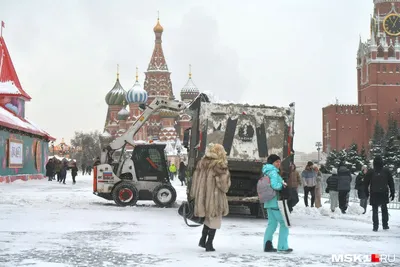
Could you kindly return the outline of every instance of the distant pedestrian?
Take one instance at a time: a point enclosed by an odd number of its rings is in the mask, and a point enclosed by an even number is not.
[[[68,167],[68,163],[67,161],[63,161],[62,164],[60,172],[60,179],[59,183],[67,184],[65,182],[67,174]]]
[[[76,165],[76,162],[74,162],[71,168],[71,174],[73,182],[73,184],[77,184],[76,183],[75,177],[76,177],[78,173],[78,169]]]
[[[182,161],[181,160],[179,167],[179,177],[178,177],[181,182],[181,186],[186,185],[186,166],[184,162]]]
[[[176,176],[177,171],[176,167],[174,163],[172,163],[169,168],[170,176],[171,180],[174,180],[175,174]]]
[[[314,171],[316,174],[316,179],[315,196],[315,207],[318,208],[322,207],[321,199],[322,193],[322,174],[317,166],[314,166]]]
[[[331,172],[332,174],[329,178],[328,176],[327,182],[326,180],[327,186],[325,192],[328,193],[329,193],[330,199],[330,208],[332,212],[335,212],[335,210],[339,205],[338,180],[337,169],[333,167]]]
[[[360,205],[364,210],[363,215],[364,213],[365,215],[368,202],[368,199],[365,193],[365,186],[364,182],[365,176],[367,172],[368,171],[367,166],[362,166],[361,170],[357,176],[356,179],[355,184],[355,188],[357,191],[358,197],[360,201]]]
[[[52,181],[54,178],[55,169],[55,165],[53,160],[54,159],[50,158],[47,163],[46,166],[46,176],[48,177],[48,181]]]
[[[383,160],[381,156],[376,156],[373,161],[373,169],[367,172],[364,179],[366,197],[370,197],[370,204],[372,207],[373,216],[372,214],[373,224],[373,231],[378,231],[379,225],[378,211],[378,207],[381,206],[382,216],[382,225],[384,230],[389,230],[388,222],[389,220],[387,204],[389,203],[389,197],[392,202],[394,199],[395,194],[394,181],[392,175],[389,169],[384,168],[384,164]],[[390,189],[390,195],[388,194]]]
[[[308,207],[308,196],[310,192],[311,194],[311,207],[314,207],[315,199],[316,175],[317,176],[313,168],[314,163],[310,161],[309,161],[306,166],[301,175],[304,188],[304,202],[306,207]]]
[[[81,167],[82,171],[82,176],[85,175],[87,165],[86,167],[86,164],[82,163]]]
[[[291,166],[291,172],[288,181],[288,187],[290,196],[288,200],[288,207],[290,212],[294,211],[293,210],[293,207],[299,202],[298,191],[298,187],[302,185],[302,183],[299,172],[296,169],[296,165],[293,163]]]
[[[338,175],[338,182],[339,202],[339,207],[342,213],[345,214],[348,207],[348,203],[347,201],[348,195],[351,189],[351,184],[352,178],[351,174],[349,170],[345,165],[343,161],[339,164]]]

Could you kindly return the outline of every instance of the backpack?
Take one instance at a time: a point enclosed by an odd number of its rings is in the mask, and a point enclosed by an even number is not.
[[[374,173],[371,180],[371,192],[378,193],[383,193],[388,191],[388,184],[387,175],[382,171],[378,172],[374,172]]]
[[[270,177],[268,176],[264,176],[260,178],[257,183],[257,191],[260,203],[265,203],[271,200],[276,196],[276,192],[271,186]]]

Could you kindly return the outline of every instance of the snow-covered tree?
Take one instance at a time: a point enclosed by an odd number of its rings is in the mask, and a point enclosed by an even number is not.
[[[383,155],[383,159],[385,166],[391,170],[393,175],[396,175],[397,171],[397,170],[400,166],[400,152],[399,147],[395,144],[396,140],[394,136],[391,136],[389,139],[385,148],[385,151]]]
[[[372,159],[378,155],[382,155],[385,143],[385,132],[383,128],[377,120],[374,129],[374,131],[372,141],[372,143],[370,147],[370,158]]]
[[[391,137],[396,137],[399,135],[399,131],[397,119],[396,121],[391,113],[388,118],[388,128],[386,132],[386,141],[388,142]]]
[[[358,153],[358,145],[355,143],[352,143],[347,151],[347,155],[346,159],[347,161],[346,165],[352,173],[355,173],[357,171],[361,170],[362,165],[361,162],[361,158],[359,154]]]
[[[369,164],[367,156],[366,150],[364,146],[365,145],[363,145],[360,152],[360,163],[363,167],[363,165],[368,166],[369,166]]]
[[[93,164],[95,158],[100,156],[101,152],[100,137],[100,132],[97,131],[93,132],[86,133],[82,132],[75,132],[74,136],[71,140],[71,146],[76,147],[82,148],[80,150],[76,150],[71,153],[71,158],[76,159],[78,166],[81,166],[82,164],[89,165]]]
[[[328,171],[332,171],[332,168],[337,168],[337,166],[338,152],[336,150],[332,150],[328,155],[326,160],[325,167]]]

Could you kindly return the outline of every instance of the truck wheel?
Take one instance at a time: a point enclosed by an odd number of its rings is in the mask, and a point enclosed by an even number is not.
[[[172,185],[166,184],[161,184],[154,189],[153,194],[153,200],[157,206],[162,207],[170,207],[176,200],[177,194],[174,188]]]
[[[112,192],[112,196],[115,203],[119,206],[134,206],[138,200],[139,196],[138,190],[136,188],[132,183],[123,181],[115,186]]]

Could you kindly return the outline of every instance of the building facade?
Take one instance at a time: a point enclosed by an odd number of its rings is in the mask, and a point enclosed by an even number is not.
[[[49,153],[48,142],[56,140],[47,133],[29,120],[25,118],[25,102],[31,100],[31,97],[23,90],[13,64],[7,47],[4,38],[0,35],[0,166],[0,182],[12,182],[16,180],[21,180],[40,179],[45,177],[45,166]]]
[[[162,46],[162,35],[164,30],[158,18],[156,26],[153,29],[155,36],[155,43],[153,51],[145,76],[143,87],[138,80],[138,70],[136,70],[136,80],[133,86],[127,92],[122,86],[119,80],[119,71],[117,71],[117,78],[114,86],[108,93],[105,99],[108,106],[108,110],[104,129],[105,133],[110,135],[114,138],[123,134],[140,116],[142,112],[140,106],[143,104],[149,104],[153,101],[155,97],[162,97],[171,100],[175,99],[173,88],[167,63],[164,54]],[[183,131],[191,126],[191,119],[189,115],[168,110],[159,110],[157,113],[153,114],[135,136],[135,140],[141,140],[146,141],[155,140],[166,141],[179,139],[183,138]],[[189,102],[199,95],[199,91],[192,79],[190,69],[188,81],[181,91],[181,100]]]
[[[333,148],[337,150],[347,148],[354,142],[358,144],[359,148],[363,146],[367,148],[370,144],[376,122],[378,122],[386,129],[389,116],[393,116],[394,119],[400,119],[400,6],[400,0],[373,0],[374,8],[370,23],[370,38],[364,42],[360,39],[356,60],[357,76],[357,104],[353,105],[341,105],[337,104],[327,106],[322,109],[323,117],[323,152],[330,152]]]

